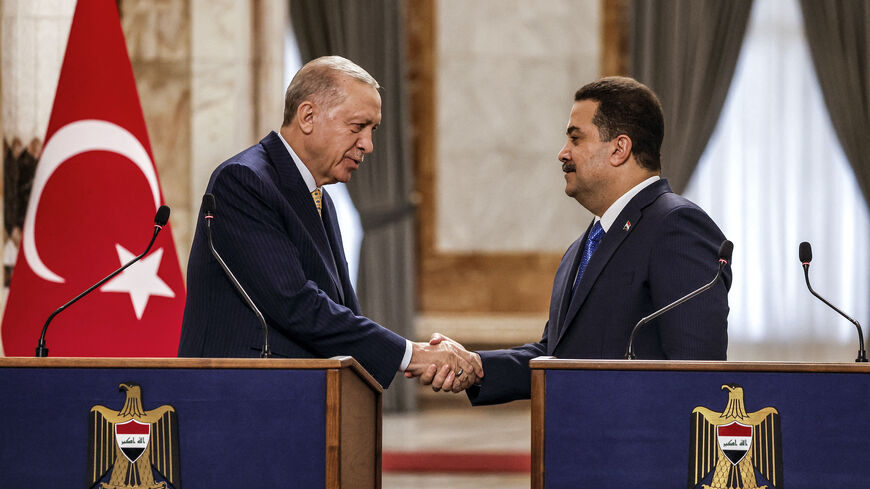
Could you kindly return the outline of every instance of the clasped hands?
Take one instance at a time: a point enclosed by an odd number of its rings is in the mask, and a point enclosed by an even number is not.
[[[412,357],[404,375],[408,378],[419,377],[422,385],[431,385],[435,392],[442,390],[457,393],[466,389],[479,382],[484,376],[482,364],[480,357],[477,353],[468,351],[459,343],[439,333],[434,333],[428,343],[418,342],[413,343]]]

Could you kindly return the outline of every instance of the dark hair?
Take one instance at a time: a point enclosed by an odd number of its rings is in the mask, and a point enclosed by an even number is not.
[[[654,93],[645,85],[631,78],[625,77],[607,77],[581,87],[575,94],[575,101],[593,100],[599,103],[593,122],[599,131],[599,136],[602,141],[609,141],[623,133],[632,140],[632,153],[640,166],[658,172],[661,168],[660,151],[664,133],[663,115],[660,102]]]

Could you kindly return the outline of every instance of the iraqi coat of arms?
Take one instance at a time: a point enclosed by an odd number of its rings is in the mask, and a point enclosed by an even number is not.
[[[126,399],[120,411],[96,405],[90,410],[87,473],[90,488],[104,477],[111,468],[109,482],[100,483],[101,489],[167,489],[167,482],[175,489],[180,489],[180,463],[177,414],[172,406],[164,405],[150,411],[143,410],[141,387],[133,383],[121,383],[118,390],[126,393]],[[154,470],[161,475],[164,481],[155,482]]]

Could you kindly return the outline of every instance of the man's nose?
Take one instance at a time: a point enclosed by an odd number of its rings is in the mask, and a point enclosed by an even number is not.
[[[370,154],[373,150],[373,139],[371,134],[366,134],[362,136],[357,140],[357,148],[361,150],[365,154]]]
[[[557,159],[563,163],[570,161],[570,152],[568,148],[568,144],[566,143],[561,149],[557,156]]]

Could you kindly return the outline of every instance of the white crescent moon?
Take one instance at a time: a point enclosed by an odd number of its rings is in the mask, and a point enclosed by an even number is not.
[[[160,196],[158,180],[154,166],[146,150],[137,138],[127,130],[115,124],[101,120],[79,120],[66,125],[56,131],[44,147],[35,175],[24,224],[22,242],[25,260],[36,275],[48,281],[62,283],[66,280],[52,271],[42,262],[38,254],[35,239],[36,212],[44,187],[54,172],[65,162],[74,156],[89,151],[107,151],[117,153],[131,160],[141,171],[149,183],[154,200],[155,210],[160,206]]]

